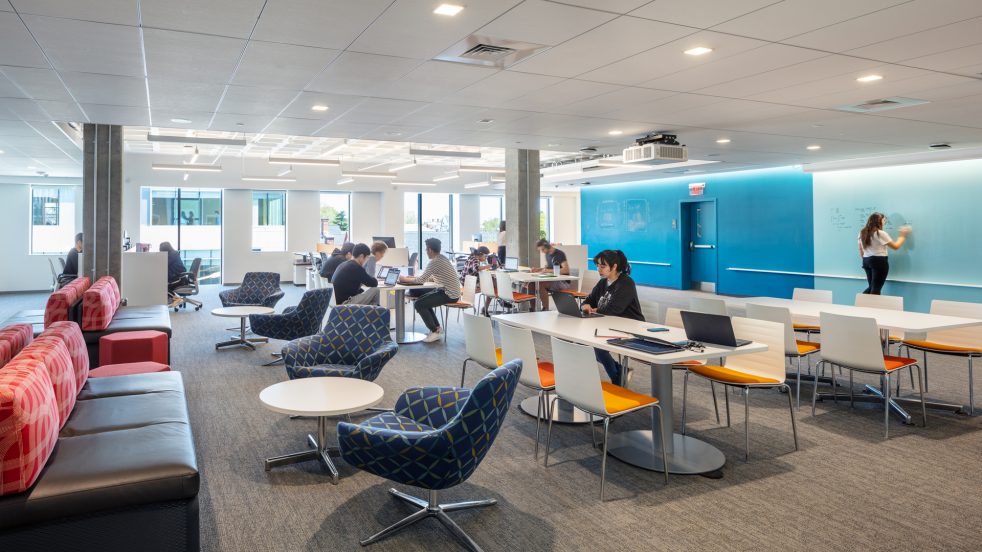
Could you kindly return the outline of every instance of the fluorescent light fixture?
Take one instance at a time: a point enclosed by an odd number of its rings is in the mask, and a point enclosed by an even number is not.
[[[156,135],[147,133],[147,142],[159,142],[170,143],[193,144],[216,145],[233,146],[247,146],[247,141],[243,138],[239,139],[221,138],[209,138],[189,136],[172,136]]]
[[[818,145],[810,145],[805,148],[808,150],[814,151],[816,150],[820,150],[822,146]]]
[[[436,184],[432,182],[422,182],[400,181],[393,181],[391,185],[414,186],[425,186],[429,187],[436,186]]]
[[[456,173],[452,174],[451,174],[434,178],[433,181],[435,182],[439,182],[451,180],[459,178],[460,175]]]
[[[873,74],[862,76],[856,79],[859,82],[865,83],[878,81],[883,79],[882,75]]]
[[[4,154],[5,153],[4,150],[0,150],[0,154]]]
[[[281,177],[291,173],[292,171],[292,165],[290,166],[276,174]]]
[[[415,159],[411,161],[394,167],[388,168],[389,172],[395,172],[413,167],[416,165]]]
[[[449,157],[478,158],[482,158],[482,153],[479,151],[474,152],[470,151],[443,150],[431,149],[419,149],[411,148],[408,153],[412,156],[426,156]]]
[[[463,6],[456,5],[452,4],[448,4],[444,3],[439,6],[435,9],[433,13],[440,15],[450,16],[454,16],[463,10]]]
[[[469,166],[461,165],[458,170],[461,172],[473,172],[493,174],[505,174],[505,167],[477,166]]]
[[[863,169],[872,168],[892,167],[940,162],[949,162],[967,160],[977,160],[982,158],[982,147],[921,152],[912,154],[902,154],[830,161],[803,164],[802,171],[809,173],[829,171]]]
[[[615,159],[602,159],[597,162],[599,167],[620,167],[629,166],[629,165]]]
[[[614,136],[618,136],[623,134],[623,131],[614,129],[616,130],[610,130],[608,133],[608,135]]]
[[[326,159],[296,158],[282,157],[268,157],[268,163],[273,164],[302,165],[329,166],[340,166],[341,164],[340,160]]]
[[[329,107],[325,105],[318,104],[311,107],[311,110],[317,112],[323,112],[328,111]]]
[[[720,138],[722,139],[717,139],[716,142],[718,144],[727,144],[731,142],[731,140],[727,138]]]
[[[492,184],[489,182],[479,182],[477,183],[473,183],[464,185],[465,190],[466,189],[472,189],[488,187]]]
[[[337,181],[337,185],[342,185],[349,184],[354,182],[354,179],[349,177],[344,177],[346,178],[342,178]]]
[[[507,180],[503,177],[493,177],[489,180],[493,183],[503,183]]]
[[[194,164],[197,163],[200,154],[197,146],[194,147],[194,152],[189,161],[190,164]]]
[[[155,163],[151,165],[153,170],[179,171],[186,172],[221,172],[223,168],[219,165],[191,164],[159,164]]]
[[[357,169],[360,172],[365,171],[369,171],[372,169],[376,168],[392,163],[392,161],[387,160],[369,166],[361,167]]]
[[[347,145],[347,141],[341,141],[343,142],[333,147],[329,150],[322,155],[332,155],[344,149]]]
[[[385,172],[360,172],[342,171],[341,176],[344,177],[353,177],[376,178],[393,179],[398,178],[396,174]]]
[[[169,120],[173,123],[182,124],[189,124],[192,122],[190,119],[182,118],[172,118]]]
[[[542,178],[552,178],[570,176],[582,175],[583,173],[582,169],[576,169],[576,170],[561,172],[544,174]]]
[[[684,51],[685,54],[692,56],[699,56],[707,54],[713,51],[713,49],[706,47],[701,46],[693,48]]]
[[[242,176],[240,180],[247,181],[253,181],[276,182],[296,182],[296,178],[292,177],[270,176]]]
[[[183,181],[187,181],[189,177],[189,173],[187,173],[185,172],[183,176]]]

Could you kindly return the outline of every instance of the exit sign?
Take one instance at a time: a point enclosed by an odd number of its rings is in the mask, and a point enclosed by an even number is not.
[[[689,191],[689,196],[702,196],[704,193],[705,183],[691,183],[688,185]]]

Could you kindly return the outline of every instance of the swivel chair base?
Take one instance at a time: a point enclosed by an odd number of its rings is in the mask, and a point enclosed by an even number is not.
[[[377,542],[394,534],[426,518],[435,517],[471,552],[482,552],[482,550],[473,539],[448,516],[447,512],[490,506],[496,504],[496,499],[478,500],[444,504],[438,504],[438,490],[429,490],[428,501],[390,488],[390,494],[420,509],[416,512],[370,537],[359,542],[364,546]]]

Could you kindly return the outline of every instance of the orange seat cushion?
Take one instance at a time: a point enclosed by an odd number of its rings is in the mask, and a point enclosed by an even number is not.
[[[511,295],[513,296],[513,300],[518,301],[524,301],[536,299],[534,295],[515,292]]]
[[[502,359],[502,348],[498,346],[495,350],[496,358],[498,366],[501,366],[503,362]]]
[[[687,361],[682,361],[674,363],[673,362],[673,366],[681,366],[702,365],[706,363],[704,361],[696,360],[689,360]]]
[[[914,359],[901,357],[897,357],[884,355],[884,362],[886,371],[892,371],[903,368],[918,362]]]
[[[582,292],[573,290],[557,290],[562,293],[566,293],[575,297],[577,297],[584,298],[589,296],[589,294],[587,293]]]
[[[553,363],[544,361],[539,361],[538,364],[540,385],[544,388],[550,388],[555,387],[555,376]]]
[[[797,350],[799,355],[803,355],[811,353],[819,350],[821,344],[807,341],[796,340]]]
[[[658,399],[654,397],[635,392],[620,386],[607,382],[601,382],[602,390],[605,407],[608,413],[612,414],[616,414],[652,404],[658,403]]]
[[[952,345],[941,343],[922,340],[903,340],[903,343],[918,348],[948,353],[964,353],[968,354],[977,353],[982,354],[982,348],[975,348]]]
[[[804,331],[805,330],[816,331],[820,330],[820,326],[814,325],[799,324],[795,323],[792,328],[795,330],[800,330]]]
[[[780,380],[749,374],[743,372],[720,366],[710,365],[689,366],[689,371],[713,380],[726,383],[743,384],[760,384],[781,383]]]
[[[449,303],[445,305],[446,307],[455,308],[469,308],[473,306],[472,304],[466,302],[458,301],[453,303]]]

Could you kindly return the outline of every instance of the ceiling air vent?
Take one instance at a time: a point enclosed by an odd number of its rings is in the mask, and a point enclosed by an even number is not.
[[[885,98],[870,100],[862,103],[834,107],[838,110],[857,113],[870,113],[883,111],[930,103],[926,100],[898,97]]]
[[[471,35],[434,58],[438,60],[499,68],[506,68],[523,59],[548,48],[550,46],[534,43],[522,42],[477,35]]]
[[[493,60],[510,55],[518,50],[502,46],[498,46],[490,44],[478,44],[459,55],[460,57],[481,60]]]

